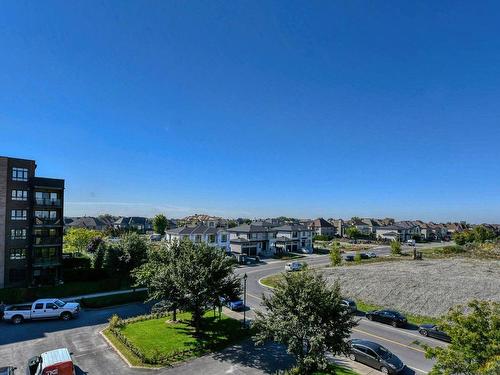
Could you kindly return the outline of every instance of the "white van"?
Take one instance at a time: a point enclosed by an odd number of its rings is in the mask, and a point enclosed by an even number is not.
[[[303,264],[299,262],[290,262],[285,265],[285,271],[288,272],[299,271],[303,268]]]

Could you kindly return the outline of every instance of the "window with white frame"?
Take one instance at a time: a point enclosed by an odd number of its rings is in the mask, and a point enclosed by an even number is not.
[[[11,199],[17,201],[27,201],[28,197],[28,191],[24,190],[12,190],[11,195]]]
[[[27,210],[11,210],[11,220],[27,220]]]
[[[11,229],[11,236],[10,234],[11,240],[27,239],[27,229]]]
[[[16,167],[12,168],[12,180],[15,181],[28,181],[28,169],[24,168],[19,168]]]

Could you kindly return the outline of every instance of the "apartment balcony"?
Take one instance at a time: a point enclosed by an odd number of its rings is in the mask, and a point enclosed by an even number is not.
[[[61,207],[61,199],[51,199],[47,198],[41,199],[39,198],[34,200],[36,201],[34,202],[35,206],[52,207]]]
[[[35,237],[34,239],[33,246],[48,246],[52,245],[53,246],[58,246],[62,245],[62,238],[57,236],[52,236],[54,237],[47,236],[49,237]]]
[[[33,267],[48,267],[57,266],[61,265],[61,260],[57,257],[50,257],[48,258],[34,258],[32,264]]]
[[[40,227],[41,226],[53,227],[62,226],[63,224],[61,219],[41,218],[35,217],[34,220],[34,226]]]

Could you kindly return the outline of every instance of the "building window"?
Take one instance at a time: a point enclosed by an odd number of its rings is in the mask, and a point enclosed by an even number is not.
[[[34,257],[40,259],[53,259],[57,257],[57,250],[58,249],[50,247],[52,248],[35,248],[34,251]]]
[[[226,241],[227,243],[227,236],[228,235],[225,234],[221,235],[221,242],[225,243]]]
[[[55,211],[46,211],[38,210],[36,211],[35,212],[35,217],[41,219],[56,219],[57,217],[57,212]]]
[[[22,260],[26,259],[26,249],[10,249],[9,252],[10,260]]]
[[[11,220],[27,220],[27,210],[11,210]]]
[[[27,229],[11,229],[11,240],[13,240],[26,239],[27,235]]]
[[[209,243],[214,243],[216,240],[216,238],[214,234],[210,234],[208,238],[209,238]]]
[[[200,243],[201,241],[201,237],[203,236],[199,235],[196,235],[195,238],[195,243]]]
[[[298,235],[298,233],[297,232],[293,232],[292,237],[296,238]]]
[[[12,190],[11,200],[22,201],[27,201],[28,195],[28,191],[24,190]]]
[[[9,281],[12,283],[25,281],[26,279],[26,271],[23,269],[11,269],[9,272]]]
[[[15,181],[28,181],[28,169],[24,168],[12,168],[12,180]]]

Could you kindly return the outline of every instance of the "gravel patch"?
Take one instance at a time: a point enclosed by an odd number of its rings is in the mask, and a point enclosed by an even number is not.
[[[477,260],[458,258],[452,259],[388,262],[333,268],[329,268],[324,271],[330,282],[339,279],[342,291],[346,296],[373,304],[395,309],[412,314],[437,317],[447,312],[450,307],[459,304],[464,304],[473,299],[500,301],[500,262],[493,260]]]

